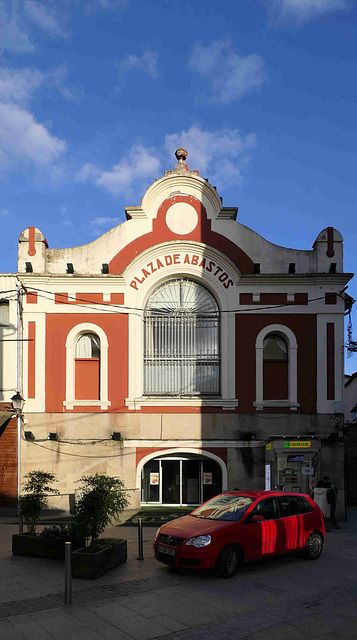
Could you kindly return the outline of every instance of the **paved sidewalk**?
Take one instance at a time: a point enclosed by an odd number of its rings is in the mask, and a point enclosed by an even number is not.
[[[162,637],[172,640],[196,640],[238,638],[299,640],[355,638],[357,634],[357,509],[349,511],[349,521],[343,524],[343,529],[329,532],[321,560],[309,562],[295,556],[271,559],[247,565],[231,580],[221,580],[211,572],[176,572],[156,562],[152,556],[152,539],[155,529],[151,527],[144,528],[144,562],[137,559],[137,532],[135,527],[109,527],[106,532],[107,536],[128,538],[128,562],[94,581],[73,580],[73,604],[64,606],[64,564],[60,561],[11,556],[11,535],[17,532],[17,526],[0,522],[0,640],[133,640],[145,640]]]

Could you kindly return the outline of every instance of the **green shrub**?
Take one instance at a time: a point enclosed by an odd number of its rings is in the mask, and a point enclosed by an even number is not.
[[[51,486],[52,483],[58,481],[54,474],[45,472],[40,470],[36,470],[28,473],[24,477],[28,480],[22,484],[25,495],[21,496],[19,500],[19,512],[23,517],[29,533],[34,534],[36,530],[36,526],[42,510],[48,505],[48,494],[54,494],[59,495],[59,491]]]
[[[87,476],[82,476],[79,481],[83,484],[80,488],[81,491],[73,512],[73,527],[76,534],[90,540],[90,545],[93,546],[107,525],[111,523],[113,519],[117,519],[129,503],[126,490],[124,484],[120,478],[97,473],[98,474]]]
[[[40,532],[39,537],[43,540],[50,546],[55,548],[59,547],[64,544],[68,540],[69,542],[70,538],[69,528],[65,526],[61,525],[51,525],[50,527],[46,527]]]

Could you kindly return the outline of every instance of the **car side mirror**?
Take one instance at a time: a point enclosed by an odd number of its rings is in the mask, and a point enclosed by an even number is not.
[[[254,515],[251,520],[252,523],[257,523],[264,522],[265,520],[264,516],[260,515]]]

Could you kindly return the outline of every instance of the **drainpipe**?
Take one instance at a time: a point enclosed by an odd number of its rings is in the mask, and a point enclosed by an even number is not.
[[[22,285],[18,281],[17,286],[17,393],[20,397],[22,406],[14,406],[17,418],[17,500],[18,498],[17,507],[17,514],[19,514],[19,503],[21,479],[21,434],[23,402],[22,394],[23,366],[23,329],[22,306]]]

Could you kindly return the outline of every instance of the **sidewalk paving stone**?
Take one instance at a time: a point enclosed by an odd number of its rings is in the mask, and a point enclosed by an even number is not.
[[[80,607],[74,604],[70,609],[72,616],[85,623],[89,627],[98,633],[100,637],[106,640],[130,640],[130,636],[121,631],[115,626],[105,620],[87,607]]]
[[[252,638],[256,640],[341,640],[345,638],[357,638],[357,509],[350,520],[342,529],[329,533],[321,560],[310,563],[299,557],[279,558],[244,566],[231,581],[218,579],[212,572],[177,572],[153,560],[151,541],[155,529],[144,530],[144,562],[137,561],[137,530],[133,527],[110,527],[105,535],[128,538],[128,562],[92,582],[81,580],[73,580],[73,605],[64,606],[64,563],[59,561],[11,556],[11,535],[16,532],[16,526],[0,524],[0,640],[106,640],[150,640],[155,637],[170,640],[219,640]]]

